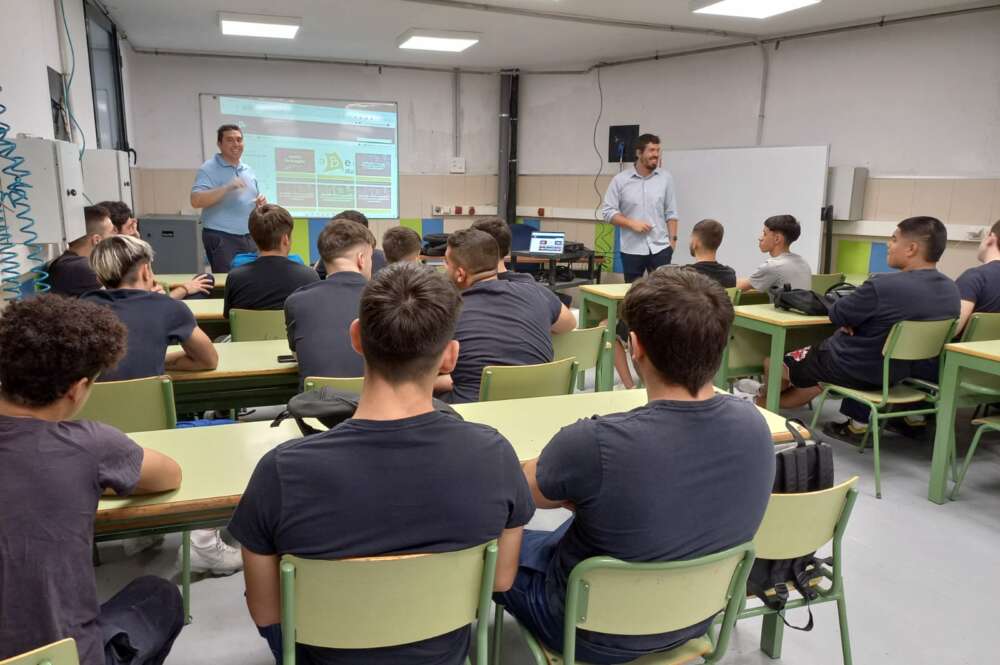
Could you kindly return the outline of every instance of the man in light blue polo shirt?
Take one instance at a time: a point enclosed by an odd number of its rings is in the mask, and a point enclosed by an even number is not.
[[[636,141],[636,161],[633,167],[623,171],[613,178],[605,195],[602,210],[604,220],[621,228],[620,247],[625,281],[630,283],[642,276],[670,263],[677,238],[677,209],[675,189],[672,175],[659,167],[660,153],[660,139],[656,135],[642,134]]]
[[[217,144],[220,151],[201,166],[191,191],[191,206],[202,210],[203,242],[213,273],[228,273],[233,257],[239,252],[256,252],[256,246],[248,232],[248,221],[250,213],[257,207],[266,204],[266,198],[259,192],[256,177],[251,168],[240,160],[244,149],[242,131],[238,126],[229,124],[220,126],[217,132]]]

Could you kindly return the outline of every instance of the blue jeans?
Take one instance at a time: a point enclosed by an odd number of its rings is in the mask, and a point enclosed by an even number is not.
[[[163,663],[182,627],[184,619],[181,595],[175,585],[159,577],[143,576],[131,582],[108,601],[101,605],[99,620],[105,645],[105,665],[159,665]]]

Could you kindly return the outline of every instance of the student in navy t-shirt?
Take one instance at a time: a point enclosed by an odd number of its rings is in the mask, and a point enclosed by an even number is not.
[[[963,332],[972,314],[978,312],[986,312],[993,313],[1000,312],[1000,219],[993,226],[980,243],[977,256],[982,265],[968,269],[958,278],[957,283],[961,299],[961,308],[959,326],[959,333]]]
[[[254,621],[280,661],[281,646],[278,565],[283,553],[326,559],[413,553],[458,551],[499,538],[495,591],[509,589],[516,573],[522,528],[535,512],[530,493],[513,447],[498,431],[434,410],[431,390],[438,373],[451,371],[460,349],[452,338],[461,304],[459,293],[444,275],[418,264],[398,263],[387,266],[368,283],[361,298],[359,316],[350,326],[351,345],[364,359],[364,384],[355,416],[331,430],[282,444],[262,457],[230,522],[230,531],[243,545],[248,609]],[[466,626],[439,636],[405,645],[373,649],[332,649],[298,645],[299,662],[316,664],[461,665],[469,653],[470,629]]]
[[[552,292],[533,283],[497,279],[499,251],[496,241],[491,235],[477,229],[465,229],[449,235],[445,259],[447,273],[461,290],[463,305],[454,337],[460,344],[458,361],[450,375],[440,376],[434,390],[443,394],[443,398],[453,403],[476,402],[479,396],[483,367],[543,364],[553,360],[551,335],[565,333],[576,327],[575,319]]]
[[[569,507],[576,515],[554,532],[525,531],[518,574],[512,588],[495,598],[550,649],[562,650],[564,601],[568,577],[574,566],[588,557],[606,555],[632,562],[683,560],[721,551],[753,539],[764,513],[774,479],[774,453],[770,432],[759,410],[747,402],[714,391],[712,382],[726,345],[734,312],[728,296],[714,281],[693,271],[660,269],[635,282],[623,302],[622,312],[630,327],[630,351],[646,387],[649,403],[632,411],[582,420],[563,428],[545,447],[539,457],[523,464],[537,508]],[[597,664],[628,662],[647,653],[665,650],[706,633],[714,617],[708,615],[694,625],[664,634],[626,636],[577,631],[577,661]]]

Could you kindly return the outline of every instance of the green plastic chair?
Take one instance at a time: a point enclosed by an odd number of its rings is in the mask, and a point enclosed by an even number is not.
[[[79,665],[79,658],[75,640],[71,638],[64,639],[19,655],[0,661],[0,665]]]
[[[956,476],[954,481],[954,485],[950,497],[951,500],[956,500],[958,495],[959,490],[970,465],[974,454],[979,444],[982,435],[988,431],[1000,431],[1000,417],[993,417],[981,418],[973,420],[972,424],[978,427],[964,459],[963,463]]]
[[[811,290],[822,295],[831,287],[837,284],[845,281],[845,277],[844,273],[829,273],[825,274],[813,274],[811,277]]]
[[[995,375],[968,369],[963,369],[959,378],[959,406],[977,405],[976,417],[981,408],[986,404],[1000,401],[1000,378]],[[970,318],[966,326],[961,339],[961,343],[985,341],[990,341],[1000,339],[1000,313],[974,313]]]
[[[972,314],[963,332],[961,342],[990,341],[1000,339],[1000,313],[992,313],[980,312]]]
[[[337,378],[331,377],[307,377],[304,381],[303,386],[306,391],[328,387],[342,391],[360,394],[363,386],[364,377]]]
[[[579,368],[574,356],[548,363],[533,365],[509,366],[488,366],[483,368],[479,398],[480,402],[573,394]]]
[[[753,542],[757,557],[764,559],[788,559],[806,555],[819,549],[832,541],[832,564],[820,566],[816,573],[817,581],[829,580],[829,586],[814,586],[820,597],[811,601],[800,598],[790,598],[781,612],[772,609],[763,604],[740,610],[739,620],[762,616],[761,649],[773,659],[780,658],[784,626],[784,616],[789,610],[829,602],[837,602],[843,660],[844,665],[852,665],[843,577],[842,540],[858,493],[856,486],[858,478],[854,477],[836,486],[822,491],[791,494],[772,494],[764,517]]]
[[[821,384],[823,389],[812,420],[814,429],[825,401],[830,394],[855,400],[870,408],[870,417],[868,430],[857,448],[863,452],[870,434],[873,441],[873,449],[876,497],[881,498],[879,434],[884,420],[916,415],[936,414],[939,397],[937,384],[908,378],[894,386],[889,383],[890,360],[905,360],[910,361],[940,358],[943,347],[953,336],[956,323],[955,318],[937,321],[903,321],[896,323],[890,331],[883,348],[883,379],[881,390],[860,390],[832,384]],[[889,407],[927,402],[932,406],[906,410],[888,411]]]
[[[233,342],[287,339],[286,328],[283,310],[263,310],[229,309],[230,330]]]
[[[725,288],[725,290],[733,306],[740,304],[741,292],[739,288],[735,287]]]
[[[723,611],[717,637],[710,631],[671,650],[647,655],[631,662],[637,665],[677,665],[702,657],[705,663],[717,663],[724,655],[745,594],[747,580],[754,558],[753,543],[746,543],[721,552],[685,561],[642,563],[625,562],[611,557],[591,557],[577,564],[570,573],[565,604],[563,654],[556,654],[542,644],[524,626],[519,626],[537,665],[565,664],[575,665],[576,628],[615,635],[646,635],[678,630],[698,623],[709,617]],[[499,646],[502,638],[503,606],[497,605],[494,623],[494,656],[491,663],[499,663]]]
[[[605,325],[591,328],[585,329],[576,329],[569,332],[552,336],[552,341],[554,353],[554,360],[562,360],[568,358],[575,358],[578,366],[578,373],[577,388],[583,390],[584,378],[583,373],[588,369],[597,367],[599,357],[602,351],[606,353],[614,353]]]
[[[444,634],[470,624],[479,618],[475,633],[476,663],[488,663],[488,615],[494,586],[497,544],[492,542],[455,552],[333,560],[304,559],[291,555],[283,555],[280,570],[282,606],[281,620],[284,665],[295,665],[295,643],[328,648],[361,649],[402,645]]]
[[[77,416],[76,420],[91,420],[110,425],[126,433],[170,429],[175,428],[177,419],[171,379],[165,375],[131,380],[94,383],[87,401]]]

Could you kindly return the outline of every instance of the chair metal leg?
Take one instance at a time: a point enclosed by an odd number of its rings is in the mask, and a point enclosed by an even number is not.
[[[504,612],[504,608],[500,603],[495,603],[495,608],[493,634],[493,643],[489,662],[493,665],[499,665],[501,659],[503,628]]]
[[[816,426],[824,404],[828,396],[828,389],[824,389],[818,398],[818,402],[814,410],[814,414],[810,426],[811,431],[815,431]]]
[[[965,457],[961,468],[958,472],[952,491],[949,497],[951,501],[956,499],[961,485],[970,465],[974,454],[979,443],[980,439],[987,428],[986,426],[980,426],[977,430],[975,434]]]
[[[837,601],[838,613],[843,660],[843,665],[852,665],[851,645],[849,635],[846,605],[846,598],[842,592],[840,597]]]
[[[880,460],[880,433],[882,425],[876,410],[872,407],[868,430],[868,433],[872,435],[873,445],[874,467],[876,494],[877,499],[881,499]]]
[[[777,613],[767,614],[762,617],[760,648],[765,653],[772,659],[777,659],[781,657],[781,653],[784,627],[784,623],[781,616]]]
[[[184,531],[182,534],[182,559],[181,574],[182,596],[184,623],[191,624],[190,605],[190,589],[191,573],[190,550],[191,546],[190,535],[190,531]]]

